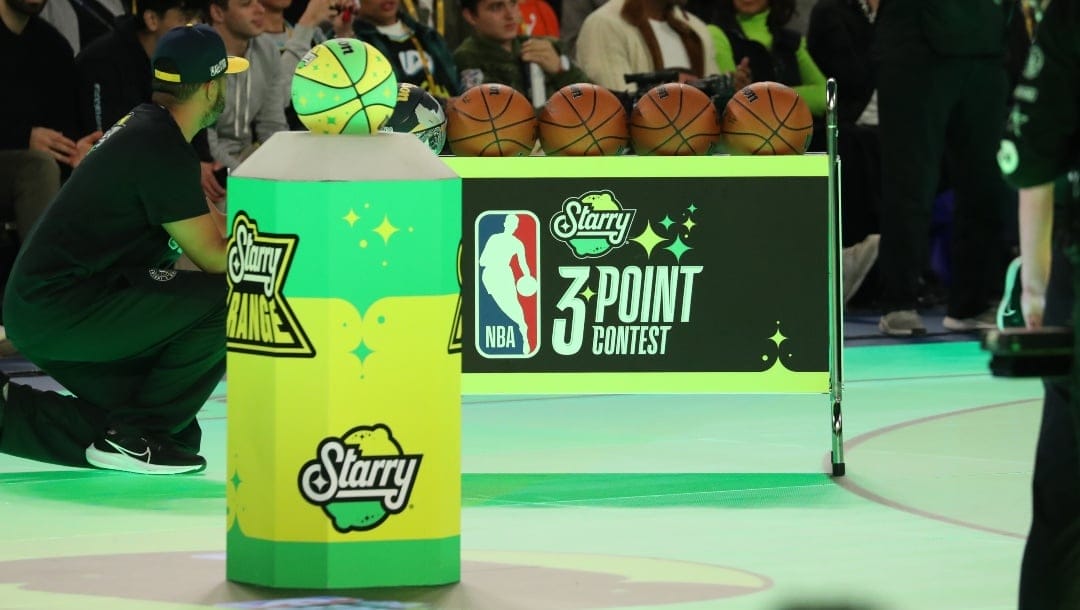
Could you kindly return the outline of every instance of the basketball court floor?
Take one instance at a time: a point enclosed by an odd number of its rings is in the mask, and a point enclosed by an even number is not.
[[[853,317],[847,323],[845,415],[847,477],[828,477],[829,405],[825,396],[464,396],[463,406],[462,582],[453,586],[333,591],[277,591],[225,581],[225,384],[221,384],[202,412],[208,470],[199,476],[145,477],[101,471],[66,469],[0,456],[0,608],[15,610],[174,610],[204,608],[412,608],[450,610],[585,610],[620,608],[679,610],[813,608],[996,610],[1015,608],[1019,564],[1030,512],[1028,493],[1042,392],[1037,381],[991,379],[985,354],[969,336],[943,334],[915,343],[876,340],[875,319]],[[29,368],[23,360],[0,361],[7,372]],[[47,377],[24,377],[18,381],[51,388]]]

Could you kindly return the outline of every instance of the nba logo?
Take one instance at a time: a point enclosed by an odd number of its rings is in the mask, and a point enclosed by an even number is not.
[[[540,291],[539,278],[539,254],[540,224],[537,217],[530,211],[485,211],[475,221],[475,345],[478,353],[487,358],[529,358],[536,354],[539,348]]]

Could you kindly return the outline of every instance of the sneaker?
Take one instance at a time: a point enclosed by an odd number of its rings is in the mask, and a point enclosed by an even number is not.
[[[1018,256],[1011,262],[1006,271],[1004,289],[1002,299],[997,309],[996,316],[996,325],[999,329],[1014,328],[1022,328],[1026,327],[1021,305],[1022,287],[1020,278],[1021,268],[1021,260]]]
[[[951,316],[945,316],[943,323],[944,328],[950,331],[957,332],[973,332],[998,328],[997,321],[997,313],[998,307],[992,307],[975,316],[967,318],[955,318]]]
[[[206,468],[206,460],[198,455],[183,449],[168,439],[137,432],[111,429],[86,449],[86,459],[90,464],[99,468],[143,474],[176,474],[200,472]]]
[[[859,243],[842,250],[843,288],[844,301],[845,305],[859,289],[876,260],[878,255],[880,239],[880,234],[871,234]]]
[[[900,310],[888,312],[879,319],[879,329],[885,334],[891,336],[918,336],[926,334],[926,328],[921,317],[916,310]]]

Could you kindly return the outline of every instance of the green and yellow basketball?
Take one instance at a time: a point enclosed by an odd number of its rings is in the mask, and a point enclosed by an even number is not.
[[[360,40],[345,38],[336,38],[316,45],[298,63],[292,79],[291,97],[294,108],[301,122],[313,133],[330,134],[368,134],[377,132],[392,114],[396,103],[398,84],[391,64],[376,48]]]

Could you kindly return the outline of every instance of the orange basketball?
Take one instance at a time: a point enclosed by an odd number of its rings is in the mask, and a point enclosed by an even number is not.
[[[668,83],[652,88],[635,104],[630,121],[630,134],[637,155],[708,155],[721,136],[718,114],[712,101],[704,92],[690,85],[679,83]]]
[[[738,91],[727,104],[722,117],[723,139],[728,151],[734,154],[772,155],[779,154],[803,154],[808,147],[813,133],[813,119],[807,104],[792,88],[776,82],[765,81],[752,84]]]
[[[617,155],[625,150],[629,141],[626,112],[620,100],[609,90],[593,84],[579,83],[563,87],[548,99],[539,116],[539,139],[545,153],[549,155]]]
[[[447,107],[447,140],[453,153],[460,156],[525,156],[531,153],[537,138],[537,121],[535,111],[527,98],[521,93],[506,85],[492,83],[474,86],[452,101]]]

